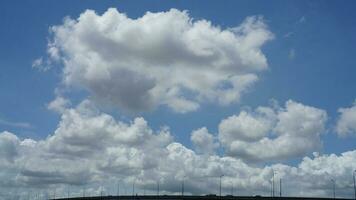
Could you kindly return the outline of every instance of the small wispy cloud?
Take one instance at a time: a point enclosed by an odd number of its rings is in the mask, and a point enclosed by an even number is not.
[[[41,56],[41,58],[39,58],[33,61],[32,64],[32,68],[36,69],[43,72],[47,71],[51,68],[50,65],[51,64],[48,60],[44,60]]]
[[[298,21],[298,23],[304,23],[306,21],[306,17],[304,16],[302,16]]]
[[[292,60],[295,58],[296,54],[295,49],[291,48],[293,49],[290,49],[288,56],[289,59]]]
[[[294,35],[296,31],[298,25],[299,25],[306,22],[306,18],[307,17],[304,16],[300,17],[294,24],[293,22],[292,29],[292,30],[288,32],[283,35],[285,37],[283,38],[288,38]]]
[[[293,32],[292,31],[287,33],[283,36],[286,38],[290,37],[295,33]]]
[[[7,126],[22,128],[30,129],[34,127],[29,123],[25,122],[14,122],[6,120],[0,118],[0,124]]]

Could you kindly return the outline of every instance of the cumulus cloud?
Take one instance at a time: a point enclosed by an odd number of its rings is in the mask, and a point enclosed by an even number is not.
[[[19,140],[15,135],[9,132],[5,131],[0,134],[0,157],[3,163],[4,162],[13,162],[14,158],[18,153],[17,151],[17,147],[20,141]]]
[[[226,151],[228,155],[235,156],[250,161],[265,161],[289,159],[303,156],[306,154],[320,149],[322,145],[320,136],[323,132],[327,118],[327,113],[323,110],[289,100],[285,104],[285,108],[258,107],[255,111],[243,111],[238,114],[222,120],[219,126],[219,139]]]
[[[16,187],[44,187],[49,184],[64,184],[81,185],[104,180],[108,176],[114,174],[118,174],[125,177],[137,174],[143,169],[147,170],[156,169],[160,158],[165,150],[165,147],[171,142],[172,138],[167,128],[163,128],[155,132],[151,129],[143,118],[136,118],[130,123],[126,123],[117,121],[111,116],[100,112],[90,101],[85,100],[75,108],[66,108],[61,115],[61,120],[53,135],[49,135],[46,139],[36,141],[29,139],[22,140],[12,133],[4,132],[0,134],[0,159],[3,164],[16,171],[10,179],[17,184]],[[1,169],[6,169],[3,165]]]
[[[70,100],[67,99],[61,96],[57,96],[54,100],[50,102],[47,106],[48,109],[53,111],[56,112],[61,113],[65,111],[68,106],[70,106],[71,103]]]
[[[273,39],[273,35],[269,30],[262,17],[254,16],[246,18],[239,26],[224,29],[205,19],[194,20],[187,12],[174,9],[164,12],[148,12],[141,17],[133,19],[113,8],[100,15],[91,10],[84,11],[78,19],[66,18],[61,25],[51,27],[52,38],[48,46],[49,58],[63,64],[63,82],[68,88],[75,87],[89,91],[96,102],[103,103],[128,111],[140,111],[151,110],[161,105],[167,106],[176,112],[183,113],[197,110],[201,104],[206,102],[227,105],[238,101],[243,93],[258,80],[258,73],[268,68],[267,59],[260,49],[266,42]]]
[[[340,137],[345,137],[353,135],[356,135],[356,100],[354,104],[352,107],[346,108],[341,108],[337,111],[341,114],[340,115],[336,125],[336,131]]]
[[[193,131],[191,134],[191,140],[196,149],[197,152],[204,154],[214,154],[215,150],[218,146],[218,145],[215,141],[215,140],[214,136],[210,133],[209,133],[207,128],[205,127],[198,129]]]
[[[282,178],[285,184],[284,194],[290,196],[328,196],[330,193],[328,181],[331,176],[336,180],[338,196],[345,197],[352,194],[352,180],[349,175],[356,166],[356,151],[351,151],[338,155],[322,155],[314,154],[315,157],[305,157],[297,167],[279,164],[260,166],[251,165],[238,158],[226,155],[208,154],[200,152],[213,152],[215,143],[213,137],[205,127],[192,132],[191,139],[197,149],[194,151],[181,144],[174,141],[168,128],[153,130],[143,118],[136,118],[129,122],[116,121],[114,117],[98,110],[92,102],[85,100],[74,108],[66,108],[61,114],[61,121],[53,134],[42,140],[22,139],[9,132],[0,133],[0,161],[1,170],[0,175],[1,195],[6,199],[27,199],[29,195],[40,192],[44,196],[53,195],[55,189],[58,197],[66,197],[68,187],[72,196],[80,196],[84,188],[87,195],[98,195],[103,190],[105,195],[116,194],[116,183],[120,184],[122,194],[131,194],[132,185],[135,181],[137,193],[142,194],[143,190],[151,194],[155,194],[157,181],[160,182],[162,194],[175,194],[180,193],[181,183],[184,178],[186,194],[196,194],[219,193],[219,177],[221,173],[225,175],[222,181],[223,194],[228,194],[232,184],[235,189],[235,194],[244,195],[269,195],[272,169],[277,171],[277,178]],[[269,127],[273,124],[276,134],[296,134],[310,139],[309,135],[321,125],[316,125],[315,119],[324,112],[289,100],[284,108],[259,107],[253,113],[247,112],[239,117],[260,128],[265,126]],[[259,141],[265,131],[258,130],[253,137],[246,137],[244,131],[250,130],[235,125],[240,132],[236,138],[244,142]],[[308,118],[309,122],[304,119],[297,120],[297,124],[289,124],[285,120],[294,122],[297,116]],[[17,192],[13,192],[12,188],[16,188]],[[296,129],[302,132],[295,133]],[[322,118],[319,123],[324,123]],[[302,144],[292,143],[297,146]],[[286,133],[280,131],[284,129]],[[298,136],[288,138],[293,139]]]

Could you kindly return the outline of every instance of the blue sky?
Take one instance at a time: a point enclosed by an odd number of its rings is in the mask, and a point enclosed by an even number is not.
[[[191,132],[205,126],[214,137],[218,137],[218,127],[221,121],[244,110],[253,110],[259,106],[269,106],[271,101],[276,100],[282,108],[288,100],[320,109],[328,113],[321,139],[322,147],[319,152],[329,154],[355,150],[356,145],[355,136],[356,130],[351,127],[347,137],[340,137],[335,129],[340,118],[339,108],[351,108],[356,98],[356,59],[354,55],[356,51],[356,17],[354,13],[356,5],[353,1],[252,1],[226,1],[222,3],[217,1],[192,2],[184,1],[74,1],[0,1],[0,19],[2,26],[0,33],[0,131],[9,131],[21,139],[30,138],[37,140],[43,140],[57,129],[63,113],[54,112],[46,107],[56,98],[55,88],[65,88],[62,82],[64,64],[52,62],[50,70],[42,71],[32,67],[34,61],[39,58],[47,59],[47,45],[55,36],[49,32],[50,27],[63,24],[64,17],[76,18],[87,9],[95,10],[98,15],[102,15],[111,7],[133,19],[143,16],[148,11],[153,13],[167,11],[172,8],[188,11],[189,17],[196,21],[204,19],[223,30],[238,26],[249,16],[262,16],[267,28],[273,35],[273,39],[267,41],[259,47],[267,59],[268,69],[258,72],[258,80],[242,94],[240,99],[227,105],[201,101],[199,109],[182,114],[173,111],[165,106],[159,106],[151,111],[134,113],[125,112],[121,107],[109,107],[97,105],[101,111],[109,114],[118,120],[128,123],[138,116],[142,116],[153,130],[158,131],[161,126],[168,126],[176,141],[190,148],[195,148],[191,138]],[[75,107],[85,99],[95,96],[90,90],[73,89],[62,96],[71,101],[71,106]],[[304,156],[311,156],[312,151],[301,155],[279,160],[279,162],[296,166]],[[262,166],[274,162],[274,160],[264,160]],[[219,156],[224,154],[224,148],[218,148]],[[353,124],[355,118],[348,121]]]
[[[30,136],[37,138],[44,138],[55,129],[58,121],[58,116],[47,110],[46,106],[54,97],[54,89],[60,80],[60,71],[57,67],[44,73],[36,71],[31,67],[33,60],[43,55],[45,51],[48,37],[48,30],[50,26],[60,24],[65,16],[77,17],[82,12],[87,9],[93,9],[102,14],[108,7],[115,7],[134,19],[147,11],[163,11],[173,8],[189,11],[190,15],[196,19],[205,18],[222,27],[230,27],[240,23],[246,16],[255,15],[263,15],[276,38],[262,48],[268,59],[270,69],[262,75],[261,79],[248,94],[244,96],[240,104],[225,107],[208,105],[196,113],[190,113],[183,115],[176,115],[164,109],[151,113],[145,114],[154,128],[164,124],[168,125],[182,142],[189,142],[189,132],[202,126],[206,126],[214,130],[222,118],[238,112],[241,106],[255,107],[259,105],[266,105],[271,98],[281,102],[292,99],[327,110],[331,129],[337,117],[337,108],[351,105],[355,98],[356,85],[354,80],[356,60],[353,55],[355,48],[355,21],[352,16],[354,6],[352,2],[345,5],[336,2],[314,1],[277,1],[273,2],[249,1],[228,1],[223,4],[215,2],[198,3],[154,1],[137,4],[126,1],[104,1],[99,3],[94,1],[81,2],[77,1],[49,2],[44,1],[32,2],[11,1],[1,3],[1,20],[5,27],[1,32],[1,80],[1,119],[12,122],[26,122],[31,124],[32,128],[25,128],[0,124],[1,129],[18,131],[22,137]],[[348,140],[336,140],[332,132],[325,137],[325,151],[340,153],[355,146],[355,142]],[[295,52],[293,58],[289,58],[291,52]]]

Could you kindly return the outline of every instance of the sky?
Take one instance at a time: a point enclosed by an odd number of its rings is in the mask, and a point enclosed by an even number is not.
[[[222,194],[230,194],[232,186],[235,195],[269,195],[274,170],[276,184],[283,179],[283,196],[298,196],[332,197],[332,179],[334,179],[337,197],[353,197],[353,173],[356,168],[356,59],[354,55],[356,48],[356,18],[354,12],[356,5],[353,1],[223,1],[139,1],[0,1],[0,8],[0,130],[0,199],[26,199],[38,195],[42,198],[86,195],[117,194],[118,185],[122,194],[130,194],[133,183],[138,194],[155,194],[157,182],[161,185],[161,194],[180,194],[183,180],[186,194],[218,194],[220,176],[224,175],[222,179]]]

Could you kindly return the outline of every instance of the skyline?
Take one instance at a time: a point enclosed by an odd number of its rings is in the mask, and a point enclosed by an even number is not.
[[[31,2],[5,1],[0,3],[0,19],[5,28],[0,31],[0,90],[2,94],[0,100],[0,195],[5,199],[23,199],[32,191],[56,191],[56,195],[66,197],[69,186],[79,196],[85,187],[87,194],[116,194],[118,182],[129,195],[133,183],[139,191],[155,194],[158,180],[163,194],[180,194],[183,179],[186,194],[219,194],[219,179],[223,175],[221,186],[223,194],[228,194],[232,183],[237,194],[269,196],[272,179],[276,170],[276,180],[283,179],[283,195],[290,196],[332,197],[334,182],[337,197],[354,198],[353,174],[356,169],[356,61],[353,55],[355,51],[355,3],[348,1],[342,3],[322,1],[275,1],[271,3],[256,1],[227,1],[223,4],[209,0],[203,5],[197,2],[159,1],[143,2],[119,1],[53,2],[37,1]]]

